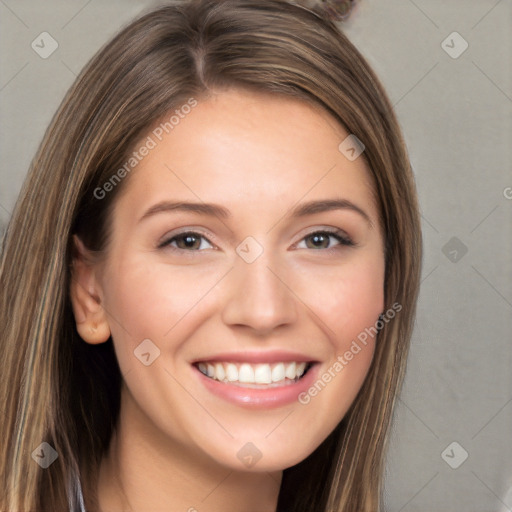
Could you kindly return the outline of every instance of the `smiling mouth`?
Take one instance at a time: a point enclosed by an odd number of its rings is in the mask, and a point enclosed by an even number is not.
[[[203,375],[213,380],[242,387],[253,388],[265,388],[280,387],[294,384],[304,377],[314,363],[312,362],[278,362],[270,364],[266,363],[255,364],[245,363],[221,362],[213,362],[204,361],[193,364]]]

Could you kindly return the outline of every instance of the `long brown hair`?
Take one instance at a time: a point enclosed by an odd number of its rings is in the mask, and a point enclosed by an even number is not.
[[[0,508],[5,511],[66,510],[72,493],[69,482],[76,476],[82,481],[86,505],[93,507],[98,469],[119,417],[121,376],[111,341],[98,345],[85,344],[77,334],[69,298],[73,233],[77,233],[90,249],[101,251],[107,247],[112,206],[128,177],[101,199],[96,192],[124,163],[135,143],[165,114],[194,99],[231,86],[286,95],[322,106],[365,145],[364,157],[373,180],[386,246],[385,309],[398,302],[402,310],[379,331],[374,356],[366,380],[347,414],[326,440],[306,460],[284,471],[278,506],[278,512],[374,512],[380,509],[387,436],[395,401],[402,383],[415,314],[420,277],[422,244],[416,191],[407,153],[393,109],[380,83],[363,57],[336,25],[310,10],[281,0],[193,0],[158,8],[128,25],[94,56],[69,90],[46,133],[33,162],[5,235],[0,266],[0,376],[0,401],[4,413],[0,421]],[[59,456],[48,469],[40,469],[30,455],[44,440],[54,447]]]

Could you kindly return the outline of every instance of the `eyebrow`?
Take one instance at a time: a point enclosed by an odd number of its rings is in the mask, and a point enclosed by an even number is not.
[[[232,213],[224,207],[216,204],[208,203],[199,203],[184,201],[175,202],[169,201],[162,201],[149,208],[138,221],[140,222],[156,214],[167,212],[186,212],[195,213],[201,215],[214,216],[224,219],[228,219],[233,217]],[[293,208],[287,217],[298,218],[334,210],[348,210],[358,213],[373,229],[373,224],[368,214],[361,208],[352,202],[346,199],[327,199],[323,200],[316,200],[303,203]]]

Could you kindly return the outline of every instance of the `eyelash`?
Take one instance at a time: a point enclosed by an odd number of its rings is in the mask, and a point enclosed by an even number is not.
[[[303,237],[300,241],[319,234],[323,234],[335,238],[340,244],[328,248],[310,249],[313,250],[320,250],[324,252],[330,252],[338,250],[344,246],[349,247],[353,247],[357,245],[343,232],[338,230],[329,230],[325,229],[312,232]],[[213,245],[207,237],[200,232],[190,231],[184,231],[186,232],[179,233],[168,239],[163,241],[158,245],[158,249],[162,249],[165,248],[174,251],[179,251],[187,253],[202,252],[197,249],[194,249],[189,250],[171,246],[170,244],[178,238],[188,235],[193,235],[205,239],[212,245]]]

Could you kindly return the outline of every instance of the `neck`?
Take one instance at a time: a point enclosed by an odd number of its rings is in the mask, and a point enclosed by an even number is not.
[[[108,453],[102,462],[98,482],[98,503],[100,511],[123,510],[134,512],[150,512],[176,510],[186,512],[200,512],[204,510],[211,512],[275,512],[283,472],[260,472],[240,471],[219,464],[205,453],[192,446],[186,446],[160,431],[140,409],[123,385],[120,415],[117,431],[113,435]]]

